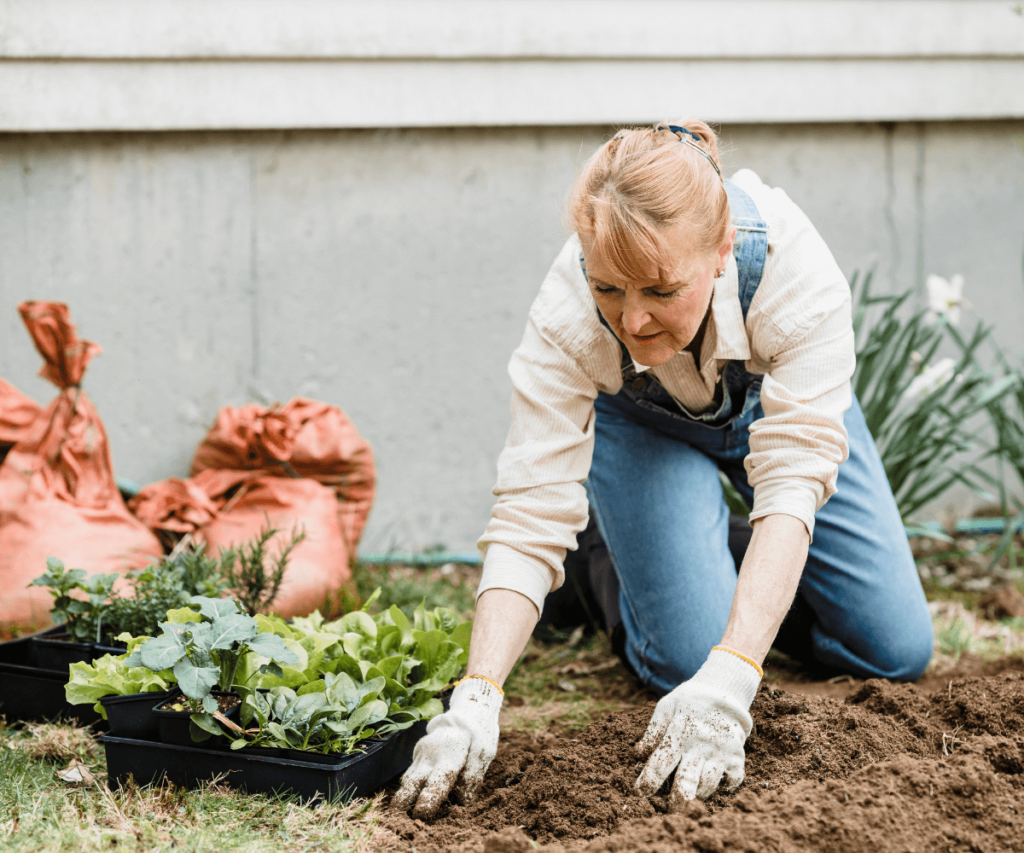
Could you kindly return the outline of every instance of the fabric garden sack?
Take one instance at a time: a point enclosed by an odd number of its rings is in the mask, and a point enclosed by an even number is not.
[[[286,404],[267,407],[254,404],[221,408],[216,421],[196,451],[192,465],[193,476],[208,469],[249,470],[281,478],[310,478],[331,489],[337,497],[337,515],[348,553],[354,554],[374,499],[376,476],[372,448],[341,409],[323,402],[297,397]]]
[[[20,428],[19,438],[0,465],[0,623],[45,623],[53,600],[45,588],[25,586],[46,570],[46,557],[56,556],[68,566],[92,573],[122,573],[145,565],[163,552],[154,535],[129,512],[116,486],[106,433],[99,416],[80,385],[88,363],[101,348],[77,337],[65,304],[52,302],[25,302],[18,308],[38,351],[46,361],[40,374],[61,389],[57,397],[28,427]]]
[[[9,450],[23,438],[27,429],[39,416],[41,409],[37,403],[0,378],[0,462],[2,462]]]
[[[273,541],[271,551],[275,557],[290,542],[292,533],[301,530],[307,536],[291,553],[281,590],[271,605],[273,612],[286,616],[304,615],[330,604],[350,578],[349,555],[339,523],[335,492],[312,479],[281,478],[254,471],[208,469],[187,480],[172,479],[147,486],[128,502],[139,519],[156,532],[192,533],[198,543],[205,543],[212,555],[251,540],[269,525],[280,531]]]

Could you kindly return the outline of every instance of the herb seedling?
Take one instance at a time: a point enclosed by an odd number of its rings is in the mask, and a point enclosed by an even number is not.
[[[117,573],[89,575],[82,569],[66,569],[62,561],[54,557],[47,557],[47,572],[33,580],[28,586],[49,587],[55,601],[50,615],[56,623],[66,625],[68,634],[76,640],[100,642],[114,584],[120,577]],[[78,590],[85,594],[85,599],[72,597],[71,592]]]
[[[253,540],[238,547],[224,550],[221,555],[221,571],[229,590],[241,603],[246,612],[251,615],[266,611],[278,595],[291,553],[306,537],[306,532],[297,528],[291,532],[291,538],[280,551],[276,558],[271,558],[268,545],[282,531],[267,524]]]

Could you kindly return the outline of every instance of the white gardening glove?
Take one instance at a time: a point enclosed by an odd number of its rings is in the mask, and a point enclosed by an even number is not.
[[[744,776],[744,744],[753,724],[749,710],[758,688],[762,672],[750,661],[716,646],[696,675],[659,700],[646,732],[636,748],[640,758],[649,758],[636,783],[637,792],[647,796],[654,794],[674,769],[676,773],[669,800],[669,811],[679,811],[687,800],[708,798],[717,788],[724,775],[726,790],[733,791],[742,783]]]
[[[465,805],[471,801],[495,755],[499,736],[498,719],[504,695],[492,684],[482,678],[470,678],[459,684],[452,692],[449,710],[428,722],[427,733],[415,747],[412,764],[403,776],[400,788],[391,802],[398,809],[407,810],[414,806],[412,813],[414,818],[427,819],[434,817],[454,786],[457,798]]]

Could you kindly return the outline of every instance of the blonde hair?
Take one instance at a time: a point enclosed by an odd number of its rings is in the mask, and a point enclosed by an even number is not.
[[[670,123],[686,129],[698,139],[670,130],[668,121],[644,128],[629,128],[621,130],[590,157],[577,176],[566,210],[572,230],[591,239],[617,275],[634,280],[647,278],[652,265],[663,275],[663,263],[666,257],[665,228],[686,222],[694,231],[701,249],[714,252],[725,242],[730,222],[728,199],[722,179],[717,134],[705,123],[694,119]],[[693,144],[680,144],[683,138]]]

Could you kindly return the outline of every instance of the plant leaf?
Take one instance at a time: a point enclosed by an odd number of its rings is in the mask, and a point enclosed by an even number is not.
[[[171,668],[185,656],[185,648],[179,637],[173,633],[165,633],[160,636],[146,642],[139,649],[142,664],[151,670],[159,671]]]
[[[231,649],[235,644],[256,638],[258,629],[255,620],[248,616],[237,612],[232,614],[215,618],[209,628],[209,642],[205,647],[211,649]],[[272,634],[264,634],[259,636],[274,640],[283,647],[281,639]]]
[[[196,700],[203,699],[218,682],[220,672],[218,667],[212,666],[196,666],[186,657],[174,664],[173,672],[183,693],[191,699]]]
[[[235,615],[241,615],[237,601],[232,598],[215,598],[195,595],[190,598],[190,602],[199,606],[199,611],[202,616],[213,621],[225,617]]]

